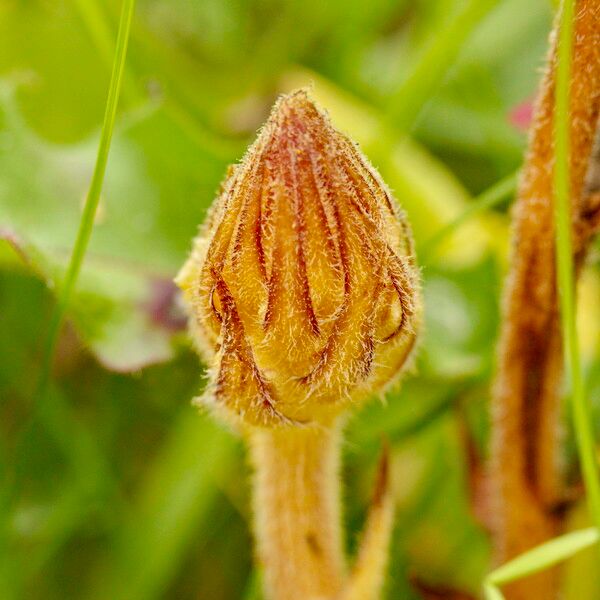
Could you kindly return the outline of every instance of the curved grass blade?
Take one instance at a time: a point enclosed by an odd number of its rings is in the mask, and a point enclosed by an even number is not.
[[[484,583],[484,590],[487,600],[500,600],[504,597],[498,589],[499,586],[512,582],[550,567],[571,557],[580,551],[597,543],[600,539],[599,530],[594,527],[569,533],[542,544],[506,563],[489,574]]]
[[[490,584],[486,584],[484,587],[484,595],[486,600],[505,600],[503,595],[498,588]]]
[[[578,552],[598,542],[600,538],[597,528],[593,527],[565,534],[538,546],[524,553],[501,566],[488,575],[486,582],[496,586],[506,584],[552,566],[569,558]]]
[[[55,348],[69,303],[78,278],[91,235],[102,188],[115,121],[117,107],[121,89],[130,30],[136,0],[124,0],[122,8],[114,60],[102,130],[95,165],[71,258],[59,292],[56,306],[52,315],[44,349],[41,375],[35,399],[40,399],[44,394],[48,385]]]

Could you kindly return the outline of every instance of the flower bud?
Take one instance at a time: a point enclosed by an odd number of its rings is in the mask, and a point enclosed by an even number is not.
[[[332,127],[328,117],[317,108],[304,89],[280,98],[262,131],[239,166],[232,168],[178,278],[191,314],[191,327],[201,353],[210,366],[210,383],[204,400],[249,425],[328,423],[347,407],[386,385],[401,370],[412,350],[420,318],[421,304],[410,229],[382,180],[353,142]]]

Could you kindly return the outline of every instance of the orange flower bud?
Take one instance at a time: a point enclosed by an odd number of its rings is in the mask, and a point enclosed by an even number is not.
[[[329,422],[347,406],[362,399],[392,380],[404,365],[413,348],[421,310],[418,279],[409,227],[380,177],[352,141],[334,129],[326,115],[317,108],[304,89],[280,98],[255,143],[251,146],[241,164],[231,170],[187,261],[178,278],[191,314],[192,329],[210,369],[210,384],[205,399],[248,424],[263,426]]]

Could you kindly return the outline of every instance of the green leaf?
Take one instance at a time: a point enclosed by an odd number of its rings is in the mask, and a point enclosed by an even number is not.
[[[92,257],[82,275],[68,313],[77,331],[85,343],[105,367],[118,371],[135,371],[147,365],[168,360],[173,354],[173,326],[183,317],[168,314],[168,306],[164,306],[165,288],[169,294],[170,281],[149,275],[141,270],[137,272],[107,262],[97,261]],[[62,262],[48,252],[44,253],[9,230],[5,229],[0,232],[0,248],[4,245],[10,248],[12,254],[5,254],[5,261],[16,258],[34,275],[53,286],[53,282],[60,279],[62,271]]]
[[[185,258],[191,240],[226,166],[222,161],[201,153],[193,142],[178,129],[174,132],[162,110],[158,108],[129,120],[115,135],[106,182],[89,251],[69,313],[84,341],[105,366],[120,371],[136,370],[146,365],[166,360],[172,356],[172,338],[182,324],[182,314],[177,314],[176,293],[170,282]],[[94,136],[75,146],[57,146],[43,141],[30,130],[20,114],[15,99],[14,83],[0,82],[0,129],[6,142],[0,149],[0,231],[28,266],[55,291],[59,288],[68,256],[69,241],[77,229],[82,202],[97,143]]]

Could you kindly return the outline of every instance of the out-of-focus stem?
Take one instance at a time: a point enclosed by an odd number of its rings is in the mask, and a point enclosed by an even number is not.
[[[328,427],[254,429],[248,434],[254,471],[254,521],[258,560],[264,571],[265,586],[269,600],[308,600],[312,598],[334,598],[343,590],[345,570],[340,515],[339,480],[339,455],[340,435],[339,426]]]
[[[553,201],[553,126],[556,50],[553,49],[548,70],[542,83],[532,128],[528,154],[523,171],[518,198],[513,215],[513,245],[511,265],[505,291],[497,376],[492,401],[492,431],[491,462],[493,531],[497,562],[503,562],[554,536],[561,526],[556,509],[560,504],[563,494],[559,460],[560,444],[559,427],[559,396],[562,379],[562,349],[556,288]],[[569,106],[571,151],[570,166],[570,189],[576,265],[581,264],[590,234],[597,225],[598,209],[596,200],[584,187],[591,156],[600,108],[600,3],[596,0],[577,0],[575,11]],[[513,584],[505,590],[510,600],[546,600],[556,597],[558,587],[555,573],[549,571]]]
[[[390,457],[389,448],[385,446],[379,464],[375,488],[366,524],[363,532],[358,555],[348,582],[340,600],[379,600],[383,585],[389,556],[389,546],[393,522],[395,504],[393,494],[393,487],[390,483]]]

